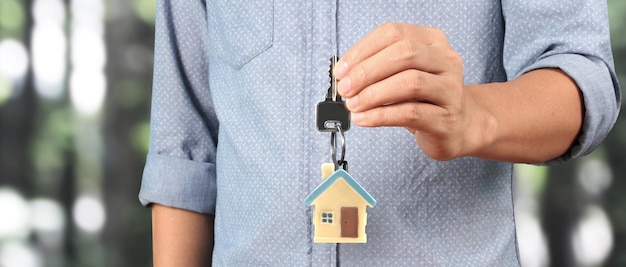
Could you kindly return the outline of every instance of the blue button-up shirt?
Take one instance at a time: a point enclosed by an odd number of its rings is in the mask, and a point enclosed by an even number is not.
[[[503,82],[536,68],[559,68],[571,76],[579,86],[585,105],[583,129],[577,141],[564,156],[553,161],[557,162],[588,153],[602,141],[616,119],[620,98],[611,55],[605,2],[588,0],[564,1],[527,0],[523,1],[491,0],[460,1],[440,0],[371,1],[355,0],[323,1],[241,0],[159,0],[156,23],[156,41],[150,147],[139,197],[143,204],[156,203],[215,215],[215,245],[213,259],[216,266],[467,266],[518,266],[512,195],[512,164],[466,157],[440,163],[421,153],[411,133],[399,128],[352,128],[346,135],[349,171],[378,201],[377,207],[368,209],[367,244],[313,244],[312,210],[303,200],[320,182],[320,165],[329,161],[329,134],[315,131],[315,105],[323,99],[329,84],[329,59],[331,55],[340,55],[378,25],[388,21],[405,22],[440,28],[445,32],[452,46],[463,57],[466,83]]]

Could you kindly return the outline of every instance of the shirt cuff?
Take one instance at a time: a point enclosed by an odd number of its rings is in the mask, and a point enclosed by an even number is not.
[[[618,85],[613,84],[613,80],[608,67],[603,62],[577,54],[557,54],[541,59],[534,64],[526,68],[522,73],[541,68],[558,68],[570,76],[576,83],[583,97],[584,113],[583,122],[580,134],[575,142],[565,154],[540,165],[556,165],[571,159],[586,155],[598,147],[607,135],[615,122],[619,108],[620,102],[614,88]]]
[[[215,168],[215,163],[200,162],[179,158],[150,153],[147,157],[142,179],[141,188],[139,194],[139,199],[142,205],[147,206],[153,203],[157,203],[163,205],[208,214],[215,214],[216,193]]]

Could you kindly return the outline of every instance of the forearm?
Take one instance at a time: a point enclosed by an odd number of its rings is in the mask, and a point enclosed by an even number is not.
[[[153,237],[153,258],[155,267],[166,266],[210,266],[213,247],[214,216],[155,204],[152,204],[152,211]]]
[[[491,121],[491,126],[483,129],[490,132],[486,134],[490,142],[470,156],[512,162],[537,163],[544,162],[562,155],[570,148],[580,131],[584,110],[581,96],[577,86],[572,79],[561,71],[556,69],[540,69],[525,74],[514,80],[507,82],[476,85],[470,85],[465,88],[477,105],[483,107],[487,113],[482,115],[492,118],[482,119]]]

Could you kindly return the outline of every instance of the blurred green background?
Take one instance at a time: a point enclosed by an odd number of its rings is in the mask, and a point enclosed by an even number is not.
[[[0,267],[63,266],[151,266],[150,212],[138,204],[137,195],[148,143],[149,113],[151,86],[155,0],[0,0]],[[517,165],[515,169],[515,207],[520,254],[523,266],[626,266],[626,161],[626,121],[620,119],[602,147],[590,155],[556,167]],[[608,0],[615,63],[621,81],[626,81],[626,0]]]

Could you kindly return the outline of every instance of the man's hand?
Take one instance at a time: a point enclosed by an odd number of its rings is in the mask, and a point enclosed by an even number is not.
[[[564,154],[575,142],[581,128],[584,111],[581,95],[576,83],[565,73],[558,69],[539,69],[528,72],[509,82],[468,85],[464,84],[463,64],[460,55],[452,49],[443,32],[437,29],[408,24],[387,23],[375,29],[345,53],[334,69],[335,75],[339,80],[338,93],[347,98],[346,105],[353,112],[352,119],[355,124],[368,127],[387,126],[400,126],[410,131],[425,154],[437,160],[447,160],[465,156],[512,162],[536,163],[548,161]]]
[[[400,126],[410,131],[425,154],[441,161],[472,154],[492,141],[497,127],[495,119],[485,109],[478,106],[464,87],[463,63],[459,54],[452,49],[444,33],[438,29],[409,24],[387,23],[375,29],[345,53],[335,68],[335,75],[339,79],[338,92],[347,99],[346,105],[352,113],[352,119],[355,124],[368,127],[387,126]]]

